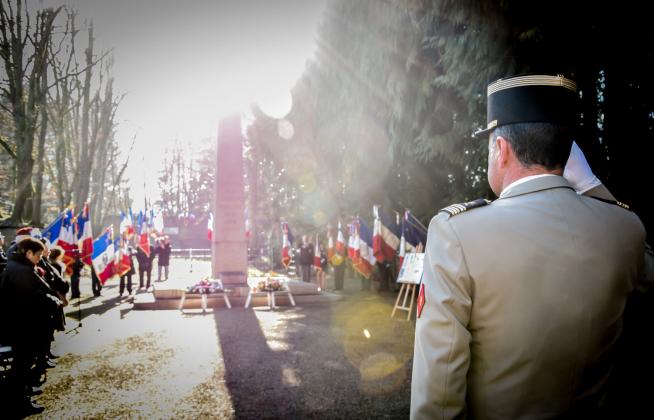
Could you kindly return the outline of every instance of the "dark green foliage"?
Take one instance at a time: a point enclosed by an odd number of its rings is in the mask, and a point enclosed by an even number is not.
[[[617,193],[636,198],[625,177],[631,172],[626,158],[633,153],[633,143],[625,143],[618,130],[627,130],[632,138],[652,139],[652,37],[644,5],[634,8],[557,1],[553,2],[419,0],[399,2],[331,0],[328,4],[317,38],[318,51],[293,91],[294,107],[287,119],[296,126],[293,140],[281,140],[277,135],[275,122],[259,114],[250,131],[250,143],[277,167],[287,169],[287,176],[278,180],[288,188],[297,187],[297,196],[286,203],[285,216],[320,229],[321,223],[310,215],[320,206],[328,220],[358,214],[369,220],[373,203],[400,211],[407,207],[425,222],[440,208],[454,202],[492,196],[485,181],[487,142],[470,139],[470,134],[485,123],[486,85],[501,76],[525,73],[565,74],[580,83],[584,125],[578,139],[596,171]],[[316,187],[305,192],[302,181],[309,175]]]

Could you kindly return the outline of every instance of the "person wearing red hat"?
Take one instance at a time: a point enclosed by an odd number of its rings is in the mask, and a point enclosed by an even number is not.
[[[16,235],[14,239],[10,245],[7,251],[7,258],[9,258],[16,252],[17,244],[23,240],[29,238],[31,238],[31,234],[32,228],[28,226],[20,228],[16,230]]]
[[[18,229],[17,229],[16,233],[15,242],[18,243],[25,239],[29,238],[31,237],[32,227],[26,226],[27,227],[22,227]]]

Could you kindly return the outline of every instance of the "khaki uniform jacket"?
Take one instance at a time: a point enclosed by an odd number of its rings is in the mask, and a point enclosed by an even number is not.
[[[442,212],[433,218],[429,227],[423,278],[425,302],[416,326],[411,403],[411,418],[535,419],[552,417],[597,406],[604,392],[612,365],[612,351],[621,332],[623,312],[627,296],[644,274],[645,231],[638,217],[622,207],[577,194],[564,178],[556,176],[539,177],[514,186],[491,204],[452,216]]]

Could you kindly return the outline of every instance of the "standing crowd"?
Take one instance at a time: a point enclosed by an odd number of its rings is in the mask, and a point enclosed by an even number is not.
[[[43,392],[41,385],[47,380],[47,369],[55,367],[56,356],[50,351],[55,331],[65,331],[64,307],[68,305],[68,292],[71,299],[80,299],[80,277],[84,265],[77,249],[72,252],[74,260],[70,266],[70,283],[65,278],[66,266],[63,262],[64,250],[51,244],[36,228],[24,227],[16,230],[16,238],[4,252],[4,237],[0,232],[0,320],[0,345],[2,360],[2,370],[0,374],[0,394],[8,403],[1,408],[12,417],[21,417],[41,413],[44,409],[31,398]],[[119,296],[123,296],[126,288],[128,294],[132,294],[132,276],[135,272],[134,256],[138,262],[140,290],[150,288],[153,259],[158,256],[158,281],[168,280],[171,245],[168,236],[155,239],[155,245],[148,255],[139,245],[135,251],[131,246],[127,248],[131,267],[120,279]],[[94,296],[101,296],[102,284],[91,267],[92,288]]]
[[[315,274],[315,283],[319,291],[325,290],[325,284],[327,276],[330,271],[333,275],[334,282],[333,291],[339,292],[343,290],[346,271],[348,266],[346,257],[337,253],[333,255],[329,256],[326,250],[325,244],[318,242],[318,247],[319,263],[316,259],[316,252],[314,244],[310,243],[308,235],[303,235],[300,244],[295,252],[295,260],[299,275],[303,282],[312,283],[312,274]],[[377,282],[376,290],[380,291],[390,291],[395,292],[397,271],[400,269],[393,263],[384,262],[376,265],[376,268],[370,278],[360,275],[354,270],[355,276],[360,278],[361,284],[360,291],[366,291],[371,290],[373,280]]]
[[[38,230],[27,227],[18,229],[16,239],[10,246],[6,255],[2,252],[2,259],[0,283],[0,316],[3,321],[0,325],[0,344],[11,346],[11,368],[7,370],[6,389],[2,390],[4,396],[8,397],[9,413],[19,416],[41,413],[43,408],[32,401],[30,397],[42,393],[40,386],[46,381],[46,369],[54,367],[57,356],[51,353],[51,344],[54,339],[54,331],[65,331],[65,319],[63,309],[68,303],[66,296],[70,288],[68,283],[64,278],[65,267],[61,260],[64,250],[50,244],[48,240],[40,237]],[[2,237],[0,244],[5,241]]]
[[[126,253],[129,257],[130,263],[130,269],[120,277],[119,290],[119,296],[122,297],[126,289],[128,295],[132,295],[133,287],[132,275],[136,274],[136,267],[134,263],[135,258],[138,263],[139,287],[140,290],[146,290],[150,289],[151,285],[152,270],[155,257],[157,257],[158,274],[157,281],[168,281],[169,273],[169,267],[171,251],[171,244],[168,235],[155,239],[155,246],[148,254],[142,247],[137,245],[136,249],[131,246],[127,246]]]

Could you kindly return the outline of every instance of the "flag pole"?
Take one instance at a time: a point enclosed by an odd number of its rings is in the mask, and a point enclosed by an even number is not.
[[[74,328],[70,330],[65,332],[65,334],[68,334],[73,332],[78,333],[78,329],[82,327],[82,320],[81,305],[81,301],[80,303],[81,296],[78,296],[77,298],[78,312],[78,325]]]
[[[408,222],[411,224],[417,227],[420,227],[426,233],[428,230],[428,228],[421,223],[420,220],[413,216],[413,220],[415,220],[416,224],[415,224],[410,221]],[[409,209],[405,210],[410,212],[408,213],[411,215],[412,215]]]
[[[77,297],[78,309],[78,326],[75,328],[79,328],[82,327],[82,318],[81,307],[80,296]]]

